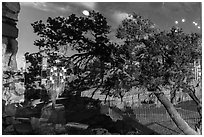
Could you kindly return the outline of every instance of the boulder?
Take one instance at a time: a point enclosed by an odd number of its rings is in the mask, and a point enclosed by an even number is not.
[[[15,133],[14,126],[12,125],[7,126],[4,130],[3,129],[2,135],[14,135]]]
[[[2,68],[3,74],[4,74],[5,71],[16,71],[17,69],[16,55],[18,50],[18,43],[16,40],[16,39],[18,36],[18,30],[16,26],[16,22],[18,19],[18,14],[20,11],[20,6],[19,2],[2,2]],[[3,85],[2,91],[3,89],[2,99],[6,101],[6,105],[12,102],[9,102],[9,98],[13,95],[11,93],[12,91],[10,90],[15,90],[14,82],[12,78],[10,78],[7,76],[3,75]],[[15,115],[16,108],[12,107],[15,109],[11,109],[10,110],[11,106],[5,106],[5,109],[3,110],[8,111],[5,113],[10,113],[7,115]],[[6,84],[10,87],[4,87],[4,86]],[[8,82],[10,83],[12,84],[8,84]]]
[[[3,2],[2,5],[2,16],[12,20],[17,21],[18,19],[18,14],[20,11],[20,6],[19,2]]]
[[[9,24],[3,23],[2,24],[2,35],[5,36],[15,38],[19,37],[18,36],[18,28],[15,26]]]
[[[51,123],[43,123],[45,124],[41,124],[39,128],[39,133],[37,134],[42,135],[56,135],[55,128],[55,126]]]
[[[78,123],[74,122],[68,122],[66,125],[67,128],[74,128],[83,129],[87,129],[89,125],[85,124]]]
[[[61,124],[56,124],[55,127],[55,133],[58,134],[65,134],[67,131],[65,126]]]
[[[33,134],[33,130],[31,124],[29,123],[19,123],[21,124],[16,124],[15,123],[14,128],[17,134],[22,135],[28,135],[31,134],[29,135]]]
[[[11,116],[11,117],[15,116],[17,109],[15,105],[16,104],[10,104],[6,105],[4,109],[5,111],[4,112],[6,116]]]
[[[27,118],[36,117],[40,117],[41,113],[40,115],[40,110],[36,107],[37,108],[25,107],[18,107],[15,115],[16,118]]]
[[[56,104],[55,110],[54,108],[53,110],[52,105],[44,106],[46,107],[42,108],[41,113],[41,118],[49,119],[48,120],[48,122],[56,124],[64,124],[66,123],[65,114],[65,109],[63,105],[61,104]]]
[[[94,133],[92,134],[99,135],[111,135],[111,133],[109,133],[107,129],[99,128],[94,129],[90,130]]]

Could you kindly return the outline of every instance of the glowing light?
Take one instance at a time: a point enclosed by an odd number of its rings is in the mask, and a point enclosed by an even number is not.
[[[182,22],[185,22],[185,19],[182,19]]]
[[[178,24],[178,21],[175,21],[175,24]]]
[[[198,23],[194,23],[196,27],[198,24]]]
[[[200,29],[200,26],[198,26],[198,29]]]
[[[89,16],[89,11],[85,10],[84,9],[82,13],[86,16]]]

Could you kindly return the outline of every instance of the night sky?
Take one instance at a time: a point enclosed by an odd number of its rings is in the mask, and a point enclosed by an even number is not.
[[[194,32],[201,33],[201,2],[75,2],[77,3],[71,2],[53,2],[46,3],[44,2],[21,2],[21,10],[19,15],[19,19],[17,27],[19,28],[19,35],[18,39],[19,47],[17,58],[19,68],[23,66],[22,59],[25,52],[35,52],[39,50],[32,44],[37,38],[36,34],[34,34],[31,24],[36,21],[41,20],[46,21],[48,17],[64,16],[67,17],[73,13],[79,16],[84,16],[81,11],[88,10],[93,10],[98,11],[107,18],[108,23],[112,28],[113,32],[116,29],[123,19],[127,17],[127,15],[134,12],[144,17],[150,19],[154,23],[155,23],[157,28],[161,30],[169,30],[173,26],[177,26],[183,28],[184,32],[189,33]],[[112,39],[116,40],[113,36]]]

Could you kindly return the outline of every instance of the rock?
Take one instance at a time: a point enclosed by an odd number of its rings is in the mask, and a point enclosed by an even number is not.
[[[46,124],[41,124],[39,128],[39,133],[37,134],[44,135],[55,135],[56,133],[55,132],[55,128],[53,124],[51,123],[44,123]]]
[[[18,44],[16,40],[11,38],[5,38],[4,36],[4,41],[2,41],[6,43],[2,43],[3,48],[2,55],[3,55],[2,60],[3,65],[2,70],[5,71],[13,71],[17,70],[16,54],[18,49]],[[3,78],[3,85],[4,83],[3,92],[3,98],[6,102],[7,103],[13,103],[9,101],[14,100],[12,99],[11,99],[15,93],[15,86],[14,81],[15,79],[11,77],[7,77],[7,79],[5,78]],[[7,86],[5,85],[6,83],[7,85]],[[9,85],[9,89],[8,87]]]
[[[141,134],[137,131],[129,131],[129,132],[125,134],[127,135],[139,135]]]
[[[10,93],[10,99],[9,97],[8,102],[12,104],[14,103],[17,104],[15,103],[20,103],[24,101],[24,94],[20,95],[14,94],[16,93]],[[12,90],[10,91],[12,92]]]
[[[10,125],[14,123],[14,118],[9,116],[10,117],[6,117],[5,119],[5,123],[6,125]]]
[[[17,108],[16,108],[15,104],[9,104],[5,106],[5,115],[8,116],[15,116]]]
[[[111,135],[120,135],[120,133],[111,133]]]
[[[109,133],[107,129],[99,128],[94,129],[90,130],[96,135],[111,135],[111,133]]]
[[[3,60],[2,58],[3,64],[3,70],[17,70],[16,55],[18,48],[18,44],[16,40],[15,40],[18,36],[18,30],[16,26],[16,23],[19,11],[20,11],[20,4],[17,2],[3,2],[2,5],[2,33],[3,39],[2,44],[3,50],[2,55],[3,53]]]
[[[40,122],[39,118],[32,117],[30,121],[31,125],[33,130],[35,131],[39,130]]]
[[[93,127],[101,127],[106,128],[110,127],[114,123],[110,117],[105,115],[99,114],[101,115],[96,115],[96,116],[91,118],[86,121],[86,125],[87,124]]]
[[[19,2],[2,2],[2,68],[3,72],[6,71],[16,71],[17,69],[16,54],[18,50],[18,42],[15,40],[18,36],[18,30],[16,26],[16,22],[18,19],[18,14],[20,11],[20,6]],[[11,88],[15,87],[9,84],[9,88],[3,86],[3,91],[2,98],[7,102],[5,103],[9,103],[10,94]],[[5,106],[5,111],[7,111],[8,115],[15,115],[16,108],[13,107],[13,111],[10,106]],[[5,84],[4,81],[14,83],[12,78],[8,79],[7,80],[4,76],[3,79],[3,84]]]
[[[8,62],[8,66],[10,67],[9,71],[10,70],[16,71],[17,69],[16,55],[18,50],[18,44],[17,40],[11,38],[7,40],[9,41],[8,42],[6,50],[6,54],[9,54],[10,55],[9,58],[10,59],[12,60],[8,60],[11,62]]]
[[[9,125],[11,126],[8,126],[4,129],[2,134],[5,135],[10,135],[14,134],[15,131],[13,125]]]
[[[23,82],[19,82],[15,83],[15,89],[16,91],[19,95],[23,95],[25,93],[25,89],[24,84]]]
[[[5,111],[5,107],[6,101],[2,99],[2,116],[6,116]]]
[[[44,103],[40,100],[42,99],[36,99],[31,101],[31,106],[35,107],[36,106],[39,104],[40,104]]]
[[[126,133],[130,130],[131,127],[126,123],[124,123],[126,122],[122,120],[118,120],[117,122],[116,120],[115,126],[114,126],[117,132],[124,135]]]
[[[39,118],[41,114],[40,115],[40,110],[38,108],[24,107],[18,107],[15,115],[16,118],[25,118],[38,117]]]
[[[117,112],[112,109],[110,109],[110,111],[108,115],[109,116],[110,116],[113,121],[122,120],[123,119],[122,114],[121,114]]]
[[[70,122],[66,124],[66,127],[71,128],[85,129],[87,129],[89,125],[85,124],[78,123],[72,122]]]
[[[51,105],[49,106],[44,107],[41,112],[41,118],[49,119],[48,120],[48,122],[56,124],[64,124],[66,123],[65,114],[65,110],[63,105],[61,104],[56,104],[56,108],[54,110]]]
[[[18,28],[9,24],[3,23],[2,24],[2,35],[8,37],[17,38],[18,36]]]
[[[2,16],[5,17],[6,17],[15,21],[19,20],[18,19],[18,14],[20,11],[20,6],[19,2],[3,2],[2,5]]]
[[[10,12],[15,13],[19,13],[20,11],[20,4],[17,2],[4,2],[3,5],[7,7],[8,10],[10,10]]]
[[[49,122],[48,121],[48,119],[42,118],[39,119],[39,120],[41,124]]]
[[[15,124],[14,127],[14,128],[17,133],[17,134],[22,135],[28,135],[33,133],[33,130],[31,124],[27,123],[23,123],[19,124]]]
[[[60,124],[56,124],[55,126],[55,130],[56,134],[65,134],[67,130],[66,129],[64,125]]]

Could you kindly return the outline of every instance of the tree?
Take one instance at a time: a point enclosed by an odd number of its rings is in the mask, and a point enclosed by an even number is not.
[[[192,71],[189,67],[191,63],[201,57],[201,51],[198,49],[200,48],[198,42],[200,38],[198,34],[186,34],[180,29],[172,28],[170,32],[160,31],[155,28],[153,23],[149,20],[145,19],[135,13],[129,17],[130,18],[125,19],[119,27],[117,31],[117,37],[124,40],[124,45],[128,51],[131,62],[127,67],[133,69],[129,73],[134,81],[132,86],[145,87],[149,92],[153,92],[158,99],[164,106],[172,119],[180,130],[186,134],[199,134],[189,126],[181,117],[172,104],[165,95],[164,93],[167,88],[174,86],[178,88],[182,88],[184,92],[187,92],[197,103],[200,107],[201,103],[196,97],[191,86],[188,84],[192,81],[191,77]]]
[[[75,90],[79,92],[85,88],[95,88],[92,97],[98,89],[102,89],[102,94],[113,96],[119,96],[122,98],[124,92],[128,92],[133,86],[145,88],[156,96],[166,108],[172,119],[181,130],[186,134],[197,134],[180,116],[174,107],[165,96],[163,90],[173,85],[177,85],[190,93],[191,89],[187,86],[190,80],[189,75],[192,72],[187,68],[191,62],[200,57],[201,54],[198,49],[198,43],[197,43],[199,36],[195,34],[186,34],[179,30],[174,28],[169,32],[161,32],[155,28],[154,24],[148,20],[134,14],[127,19],[123,21],[118,30],[117,37],[124,39],[124,44],[120,45],[116,43],[112,43],[108,37],[110,31],[110,27],[107,23],[106,19],[99,13],[92,11],[88,17],[77,17],[73,14],[66,18],[62,17],[50,18],[49,17],[46,24],[41,21],[34,22],[32,25],[36,34],[41,38],[33,43],[40,48],[39,49],[48,55],[48,62],[55,64],[55,60],[59,59],[63,65],[68,68],[71,61],[73,64],[73,72],[70,72],[77,78],[67,83]],[[70,47],[79,53],[77,53],[71,56],[62,55],[59,49],[63,46]],[[185,86],[188,90],[184,89]]]
[[[70,81],[68,79],[68,84],[71,89],[80,92],[86,88],[95,88],[92,97],[99,88],[103,89],[102,93],[110,96],[110,90],[114,85],[109,83],[115,83],[116,75],[114,76],[117,72],[119,76],[119,74],[122,69],[122,64],[126,61],[122,58],[125,57],[119,55],[124,51],[116,46],[118,45],[111,42],[108,36],[110,32],[110,27],[107,23],[106,19],[100,13],[92,11],[88,17],[78,17],[73,14],[66,18],[64,17],[48,18],[47,23],[43,23],[41,20],[35,22],[31,24],[33,26],[34,32],[41,38],[35,41],[34,45],[38,47],[41,53],[45,53],[48,57],[48,63],[51,65],[56,65],[55,62],[56,60],[60,60],[61,64],[67,69],[71,68],[70,67],[70,62],[72,62],[73,66],[72,72],[70,74],[75,76],[75,79]],[[72,56],[61,54],[60,49],[63,47],[70,47],[77,53]]]
[[[39,52],[35,53],[30,53],[26,52],[24,55],[26,60],[27,67],[25,73],[24,71],[24,75],[25,83],[24,81],[25,87],[25,102],[27,103],[32,99],[40,99],[44,100],[45,99],[41,96],[42,92],[42,88],[40,87],[42,75],[42,56]]]

